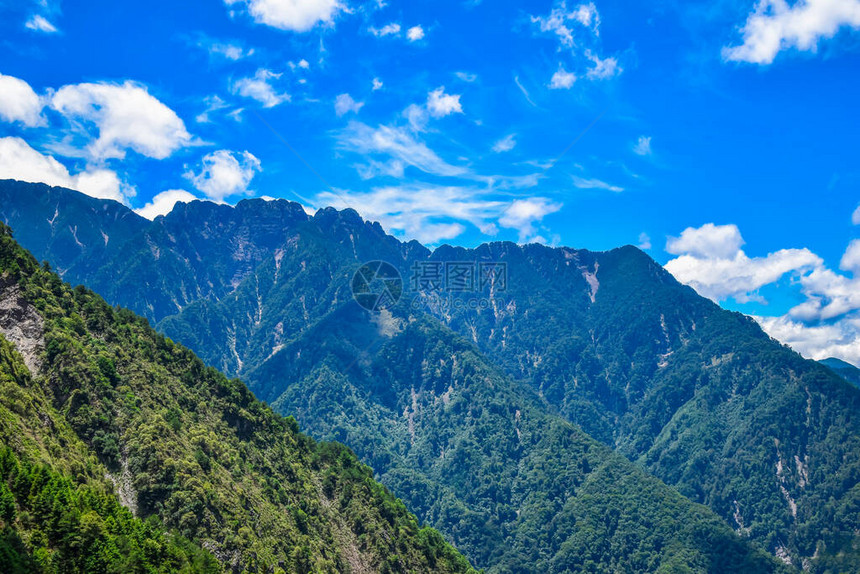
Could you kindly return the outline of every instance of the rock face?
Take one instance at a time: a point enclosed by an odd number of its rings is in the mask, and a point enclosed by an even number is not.
[[[33,375],[41,369],[41,355],[44,349],[44,322],[35,309],[20,296],[20,291],[17,285],[8,284],[0,276],[0,334],[15,346],[16,350],[21,354],[26,365]]]

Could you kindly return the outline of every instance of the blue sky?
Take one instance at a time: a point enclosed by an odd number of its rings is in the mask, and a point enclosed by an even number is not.
[[[214,0],[207,2],[0,2],[0,176],[62,185],[124,202],[149,217],[168,211],[175,201],[196,198],[233,203],[245,197],[284,197],[314,208],[325,205],[350,206],[398,236],[436,245],[447,242],[471,246],[489,240],[534,241],[600,250],[626,244],[640,245],[679,278],[725,306],[756,316],[770,333],[811,357],[834,355],[860,362],[860,263],[860,169],[857,136],[860,131],[860,0],[727,0],[715,2],[533,2],[475,1],[351,2],[347,0]]]

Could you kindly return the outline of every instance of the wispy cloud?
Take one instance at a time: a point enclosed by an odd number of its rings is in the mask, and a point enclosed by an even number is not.
[[[636,142],[633,146],[633,152],[638,155],[643,156],[647,156],[652,154],[651,142],[652,138],[649,136],[645,136],[643,135],[638,138]]]
[[[509,134],[498,140],[493,144],[492,149],[495,153],[501,153],[509,151],[513,149],[516,145],[516,134]]]
[[[348,113],[358,113],[361,108],[363,107],[364,103],[355,101],[348,93],[339,94],[335,99],[334,106],[337,117],[340,117]]]
[[[264,107],[269,108],[274,107],[284,102],[288,102],[291,98],[289,94],[277,90],[272,84],[272,80],[276,80],[281,77],[281,74],[272,72],[271,70],[260,68],[253,77],[247,77],[236,80],[231,83],[231,91],[235,94],[255,100],[261,103]]]
[[[619,186],[613,185],[599,179],[591,178],[585,178],[577,176],[572,176],[574,186],[581,189],[600,189],[615,192],[620,192],[624,191],[624,188]]]
[[[50,34],[57,33],[58,29],[49,21],[44,16],[36,14],[26,21],[25,26],[27,28],[34,31]]]
[[[359,210],[367,219],[380,221],[386,229],[403,238],[413,238],[430,245],[457,237],[466,231],[466,225],[472,225],[484,234],[495,235],[500,227],[516,230],[521,241],[534,240],[537,227],[545,216],[559,210],[562,205],[546,198],[538,197],[525,199],[505,200],[489,195],[487,190],[470,186],[442,186],[420,183],[412,183],[406,185],[375,188],[368,192],[328,191],[318,194],[314,199],[314,206],[319,207],[330,205],[340,208],[359,206]]]
[[[466,168],[449,164],[442,159],[425,144],[417,140],[408,128],[383,125],[373,128],[360,122],[352,121],[338,137],[340,148],[363,154],[373,154],[386,155],[405,164],[416,168],[426,173],[441,176],[458,176],[466,173]]]

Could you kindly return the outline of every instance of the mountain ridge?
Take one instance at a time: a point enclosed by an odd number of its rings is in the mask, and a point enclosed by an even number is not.
[[[469,249],[442,245],[431,252],[416,242],[402,243],[350,210],[342,212],[328,208],[286,230],[282,252],[270,252],[225,298],[197,300],[157,324],[160,330],[198,350],[208,363],[246,377],[254,392],[283,411],[299,412],[316,435],[347,440],[384,475],[386,464],[372,458],[387,451],[372,439],[385,429],[407,429],[419,416],[408,391],[403,397],[377,395],[382,387],[356,369],[372,369],[379,349],[331,340],[327,332],[336,331],[338,309],[351,302],[349,279],[359,263],[376,258],[396,263],[405,280],[414,261],[505,261],[510,281],[506,293],[453,295],[451,299],[486,298],[487,309],[454,311],[435,298],[418,293],[410,302],[476,346],[482,363],[487,357],[511,379],[537,393],[541,413],[557,413],[692,498],[712,508],[739,532],[774,554],[813,571],[839,571],[857,563],[856,521],[850,511],[858,496],[855,464],[848,463],[846,479],[835,479],[841,469],[833,463],[856,451],[857,420],[849,408],[858,401],[855,393],[768,338],[750,319],[724,311],[679,283],[641,251],[630,246],[602,252],[496,242]],[[321,375],[301,366],[322,342],[335,354],[318,358],[338,366]],[[343,410],[337,426],[317,426],[321,413]],[[325,396],[310,390],[329,387],[352,394]],[[444,338],[439,332],[432,337],[439,345]],[[809,405],[811,417],[799,416]]]

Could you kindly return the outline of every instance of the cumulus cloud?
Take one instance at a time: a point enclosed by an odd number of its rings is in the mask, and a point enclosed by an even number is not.
[[[760,0],[742,27],[743,43],[737,46],[724,48],[722,54],[724,60],[746,62],[763,65],[771,64],[780,51],[791,49],[815,52],[821,40],[831,38],[842,28],[860,29],[860,0],[799,0],[791,4],[783,0]]]
[[[834,357],[847,361],[856,365],[860,365],[860,316],[854,315],[842,321],[828,324],[809,325],[800,321],[796,321],[787,316],[777,317],[753,316],[767,334],[785,344],[805,357],[816,360]]]
[[[152,220],[161,215],[165,215],[171,211],[176,203],[188,203],[199,199],[192,194],[184,190],[179,189],[163,191],[153,197],[151,201],[140,208],[133,210],[138,214],[147,219]]]
[[[400,34],[401,28],[400,23],[390,23],[380,28],[371,27],[368,29],[374,36],[381,37],[392,36],[396,36]]]
[[[442,86],[428,93],[427,105],[427,109],[433,117],[440,118],[455,113],[463,113],[462,107],[460,101],[460,95],[445,94],[445,88]]]
[[[258,23],[279,29],[297,32],[306,32],[318,24],[331,24],[338,13],[345,8],[338,0],[225,0],[226,6],[244,6],[253,19]]]
[[[477,80],[477,75],[473,73],[470,73],[462,71],[455,72],[456,77],[465,82],[471,83]]]
[[[764,257],[750,258],[742,250],[743,240],[735,225],[716,226],[708,224],[699,228],[689,228],[678,238],[670,238],[666,251],[680,255],[666,264],[666,268],[680,281],[692,286],[701,294],[718,301],[731,297],[740,302],[759,299],[754,292],[761,287],[778,281],[788,273],[794,276],[793,285],[805,299],[782,316],[776,317],[759,316],[755,318],[767,333],[809,358],[820,359],[832,356],[860,365],[860,239],[851,241],[841,258],[840,267],[847,275],[828,269],[821,258],[806,249],[783,249]]]
[[[185,176],[194,186],[198,190],[214,201],[222,202],[228,197],[247,194],[249,185],[255,174],[261,171],[261,163],[254,155],[247,151],[239,153],[226,150],[218,150],[207,155],[203,158],[201,168],[199,172],[188,171]]]
[[[598,80],[611,78],[620,74],[622,70],[618,63],[617,59],[613,57],[609,57],[601,59],[598,55],[587,49],[585,54],[586,58],[591,61],[591,66],[585,74],[589,79]]]
[[[763,286],[774,283],[789,273],[803,273],[822,265],[822,260],[807,249],[783,249],[763,257],[749,258],[741,248],[744,242],[736,225],[715,225],[710,223],[698,228],[686,228],[679,238],[669,238],[665,251],[679,256],[666,263],[665,268],[681,282],[692,286],[699,294],[717,301],[733,298],[739,302],[746,302],[760,297],[755,292]]]
[[[855,225],[860,225],[860,206],[858,206],[855,210],[852,215],[852,223]]]
[[[558,211],[562,208],[562,204],[540,197],[514,200],[506,209],[498,221],[501,226],[517,230],[519,234],[519,242],[525,242],[536,239],[536,233],[535,226],[542,221],[545,216]]]
[[[389,156],[395,161],[403,164],[412,166],[426,173],[443,176],[458,176],[467,172],[464,168],[452,165],[446,162],[422,142],[418,141],[408,128],[383,125],[373,128],[365,124],[353,121],[347,127],[338,137],[338,144],[343,149],[365,155],[380,154]]]
[[[374,77],[372,80],[372,90],[375,91],[380,90],[383,86],[383,82],[378,78]]]
[[[860,277],[860,239],[853,239],[850,243],[843,256],[840,262],[840,269],[852,272],[855,276]]]
[[[74,189],[93,197],[104,199],[111,199],[127,204],[127,198],[135,195],[134,188],[122,182],[116,173],[108,169],[94,168],[72,175],[67,168],[53,157],[39,152],[22,139],[14,137],[0,138],[0,179],[13,179]]]
[[[639,137],[637,141],[633,147],[633,152],[638,155],[643,156],[647,156],[652,154],[651,141],[652,137],[643,135]]]
[[[516,145],[516,134],[509,134],[504,137],[498,140],[493,144],[492,149],[495,153],[501,153],[509,151],[513,149]]]
[[[83,130],[92,141],[86,149],[91,159],[124,158],[127,150],[131,149],[142,155],[157,159],[164,159],[177,150],[192,143],[192,139],[183,122],[174,111],[149,93],[145,86],[129,81],[122,84],[100,83],[87,83],[64,86],[51,97],[51,106],[68,119],[74,126]],[[92,127],[97,133],[97,137],[91,133]]]
[[[575,74],[565,70],[560,66],[558,70],[553,74],[549,86],[552,89],[570,89],[574,84],[577,78]]]
[[[42,114],[44,103],[27,82],[16,77],[0,74],[0,119],[9,122],[19,122],[24,125],[30,127],[45,125],[45,120]]]
[[[418,41],[424,38],[425,34],[423,29],[419,24],[408,29],[406,34],[409,41],[412,42]]]
[[[271,80],[280,78],[281,74],[275,73],[267,69],[257,69],[257,71],[253,77],[242,78],[231,83],[231,91],[235,94],[255,100],[261,103],[264,107],[269,108],[276,106],[284,102],[290,101],[290,95],[286,93],[279,93],[272,85]]]
[[[652,246],[651,239],[647,233],[641,232],[638,238],[638,247],[643,250],[650,250]]]
[[[335,113],[339,117],[351,112],[358,113],[361,108],[364,104],[363,102],[356,102],[348,93],[344,93],[337,96],[334,103]]]
[[[666,251],[671,254],[680,255],[684,254],[703,259],[730,259],[739,253],[744,241],[739,230],[736,225],[716,225],[709,223],[697,228],[689,227],[683,231],[680,237],[670,237],[667,242]]]

